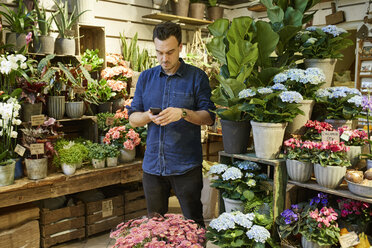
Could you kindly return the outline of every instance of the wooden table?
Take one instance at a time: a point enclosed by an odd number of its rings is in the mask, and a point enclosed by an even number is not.
[[[74,175],[68,176],[61,173],[56,173],[48,175],[46,178],[38,180],[32,180],[25,178],[17,180],[12,185],[0,187],[0,208],[46,199],[79,192],[116,184],[123,184],[142,180],[142,160],[137,160],[129,163],[119,165],[116,167],[109,167],[101,169],[95,169],[91,167],[79,169]]]

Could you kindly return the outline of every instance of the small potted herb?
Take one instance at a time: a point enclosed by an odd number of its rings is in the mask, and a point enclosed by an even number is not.
[[[105,145],[104,147],[106,154],[106,161],[107,167],[113,167],[117,166],[118,162],[118,157],[120,153],[119,149],[117,147],[113,146]]]
[[[59,140],[56,145],[55,148],[57,151],[58,155],[54,157],[54,164],[57,166],[61,166],[64,174],[67,175],[71,175],[75,173],[77,167],[80,167],[88,155],[88,150],[85,145],[73,141]]]
[[[106,151],[103,145],[97,144],[98,143],[94,143],[88,146],[89,153],[88,155],[91,160],[92,164],[94,168],[104,168],[105,166]]]

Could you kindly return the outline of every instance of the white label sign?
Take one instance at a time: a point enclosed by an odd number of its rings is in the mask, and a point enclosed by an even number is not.
[[[17,144],[15,148],[14,152],[21,156],[23,156],[26,150],[26,148],[18,144]]]
[[[340,140],[339,132],[337,131],[323,131],[322,133],[321,131],[322,141],[326,141],[330,142],[331,141],[335,141],[339,142]]]
[[[351,232],[340,236],[339,238],[339,242],[340,242],[342,248],[347,248],[352,247],[360,243],[358,236],[355,232]]]
[[[108,200],[106,201],[102,201],[102,216],[103,218],[108,217],[113,215],[113,205],[112,200]]]
[[[31,116],[31,124],[32,126],[36,126],[43,125],[44,123],[44,115],[35,115]]]
[[[35,155],[44,154],[44,143],[34,143],[36,144],[32,144],[30,145],[31,155]]]

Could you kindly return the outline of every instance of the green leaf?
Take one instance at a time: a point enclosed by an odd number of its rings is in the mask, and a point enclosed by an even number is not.
[[[305,12],[308,1],[300,0],[294,0],[294,9],[298,10],[302,13],[304,13]]]
[[[278,6],[274,6],[274,7],[268,9],[267,11],[268,17],[272,23],[280,23],[282,22],[284,18],[284,14],[283,10],[279,7]]]
[[[250,17],[246,16],[242,16],[242,17],[235,18],[233,19],[230,27],[227,32],[227,38],[230,43],[230,46],[235,43],[242,42],[240,41],[247,39],[245,38],[248,33],[253,21],[254,20]],[[250,40],[250,38],[248,35],[248,40]]]
[[[227,59],[227,63],[229,71],[231,77],[235,78],[246,65],[250,65],[250,67],[253,67],[258,57],[258,52],[257,43],[253,44],[248,41],[243,40],[234,44],[230,44],[230,46],[229,50],[226,55]]]
[[[212,24],[208,25],[208,29],[213,36],[216,37],[223,36],[226,34],[229,24],[229,20],[227,19],[222,18],[220,19],[215,20]]]
[[[243,196],[248,200],[246,201],[250,201],[254,199],[255,195],[253,191],[249,190],[245,190],[243,193]]]
[[[260,2],[268,9],[274,7],[273,2],[272,4],[272,0],[261,0]]]
[[[286,12],[285,13],[284,23],[287,25],[301,26],[302,24],[302,22],[303,14],[298,10],[293,9],[292,7],[288,7]]]
[[[227,94],[230,97],[228,98],[233,98],[238,97],[239,92],[246,88],[245,84],[235,79],[231,78],[226,79],[221,76],[222,75],[217,75],[216,77],[217,79],[220,83],[223,89]]]
[[[279,40],[279,35],[273,31],[269,23],[263,21],[259,21],[256,23],[257,31],[257,35],[256,39],[257,39],[259,55],[258,60],[258,65],[262,67],[270,67],[271,63],[270,59],[270,55],[274,52],[276,47]]]
[[[242,247],[244,245],[244,241],[241,239],[237,239],[239,240],[236,240],[232,242],[231,241],[231,246],[234,247]]]
[[[206,45],[207,49],[213,56],[219,60],[222,65],[226,64],[226,52],[225,54],[226,45],[224,44],[223,37],[215,37],[213,38],[212,38],[211,42],[207,43]]]

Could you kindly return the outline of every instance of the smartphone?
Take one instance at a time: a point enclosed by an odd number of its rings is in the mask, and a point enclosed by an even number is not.
[[[163,110],[160,108],[156,108],[150,107],[150,110],[153,115],[157,115]]]

